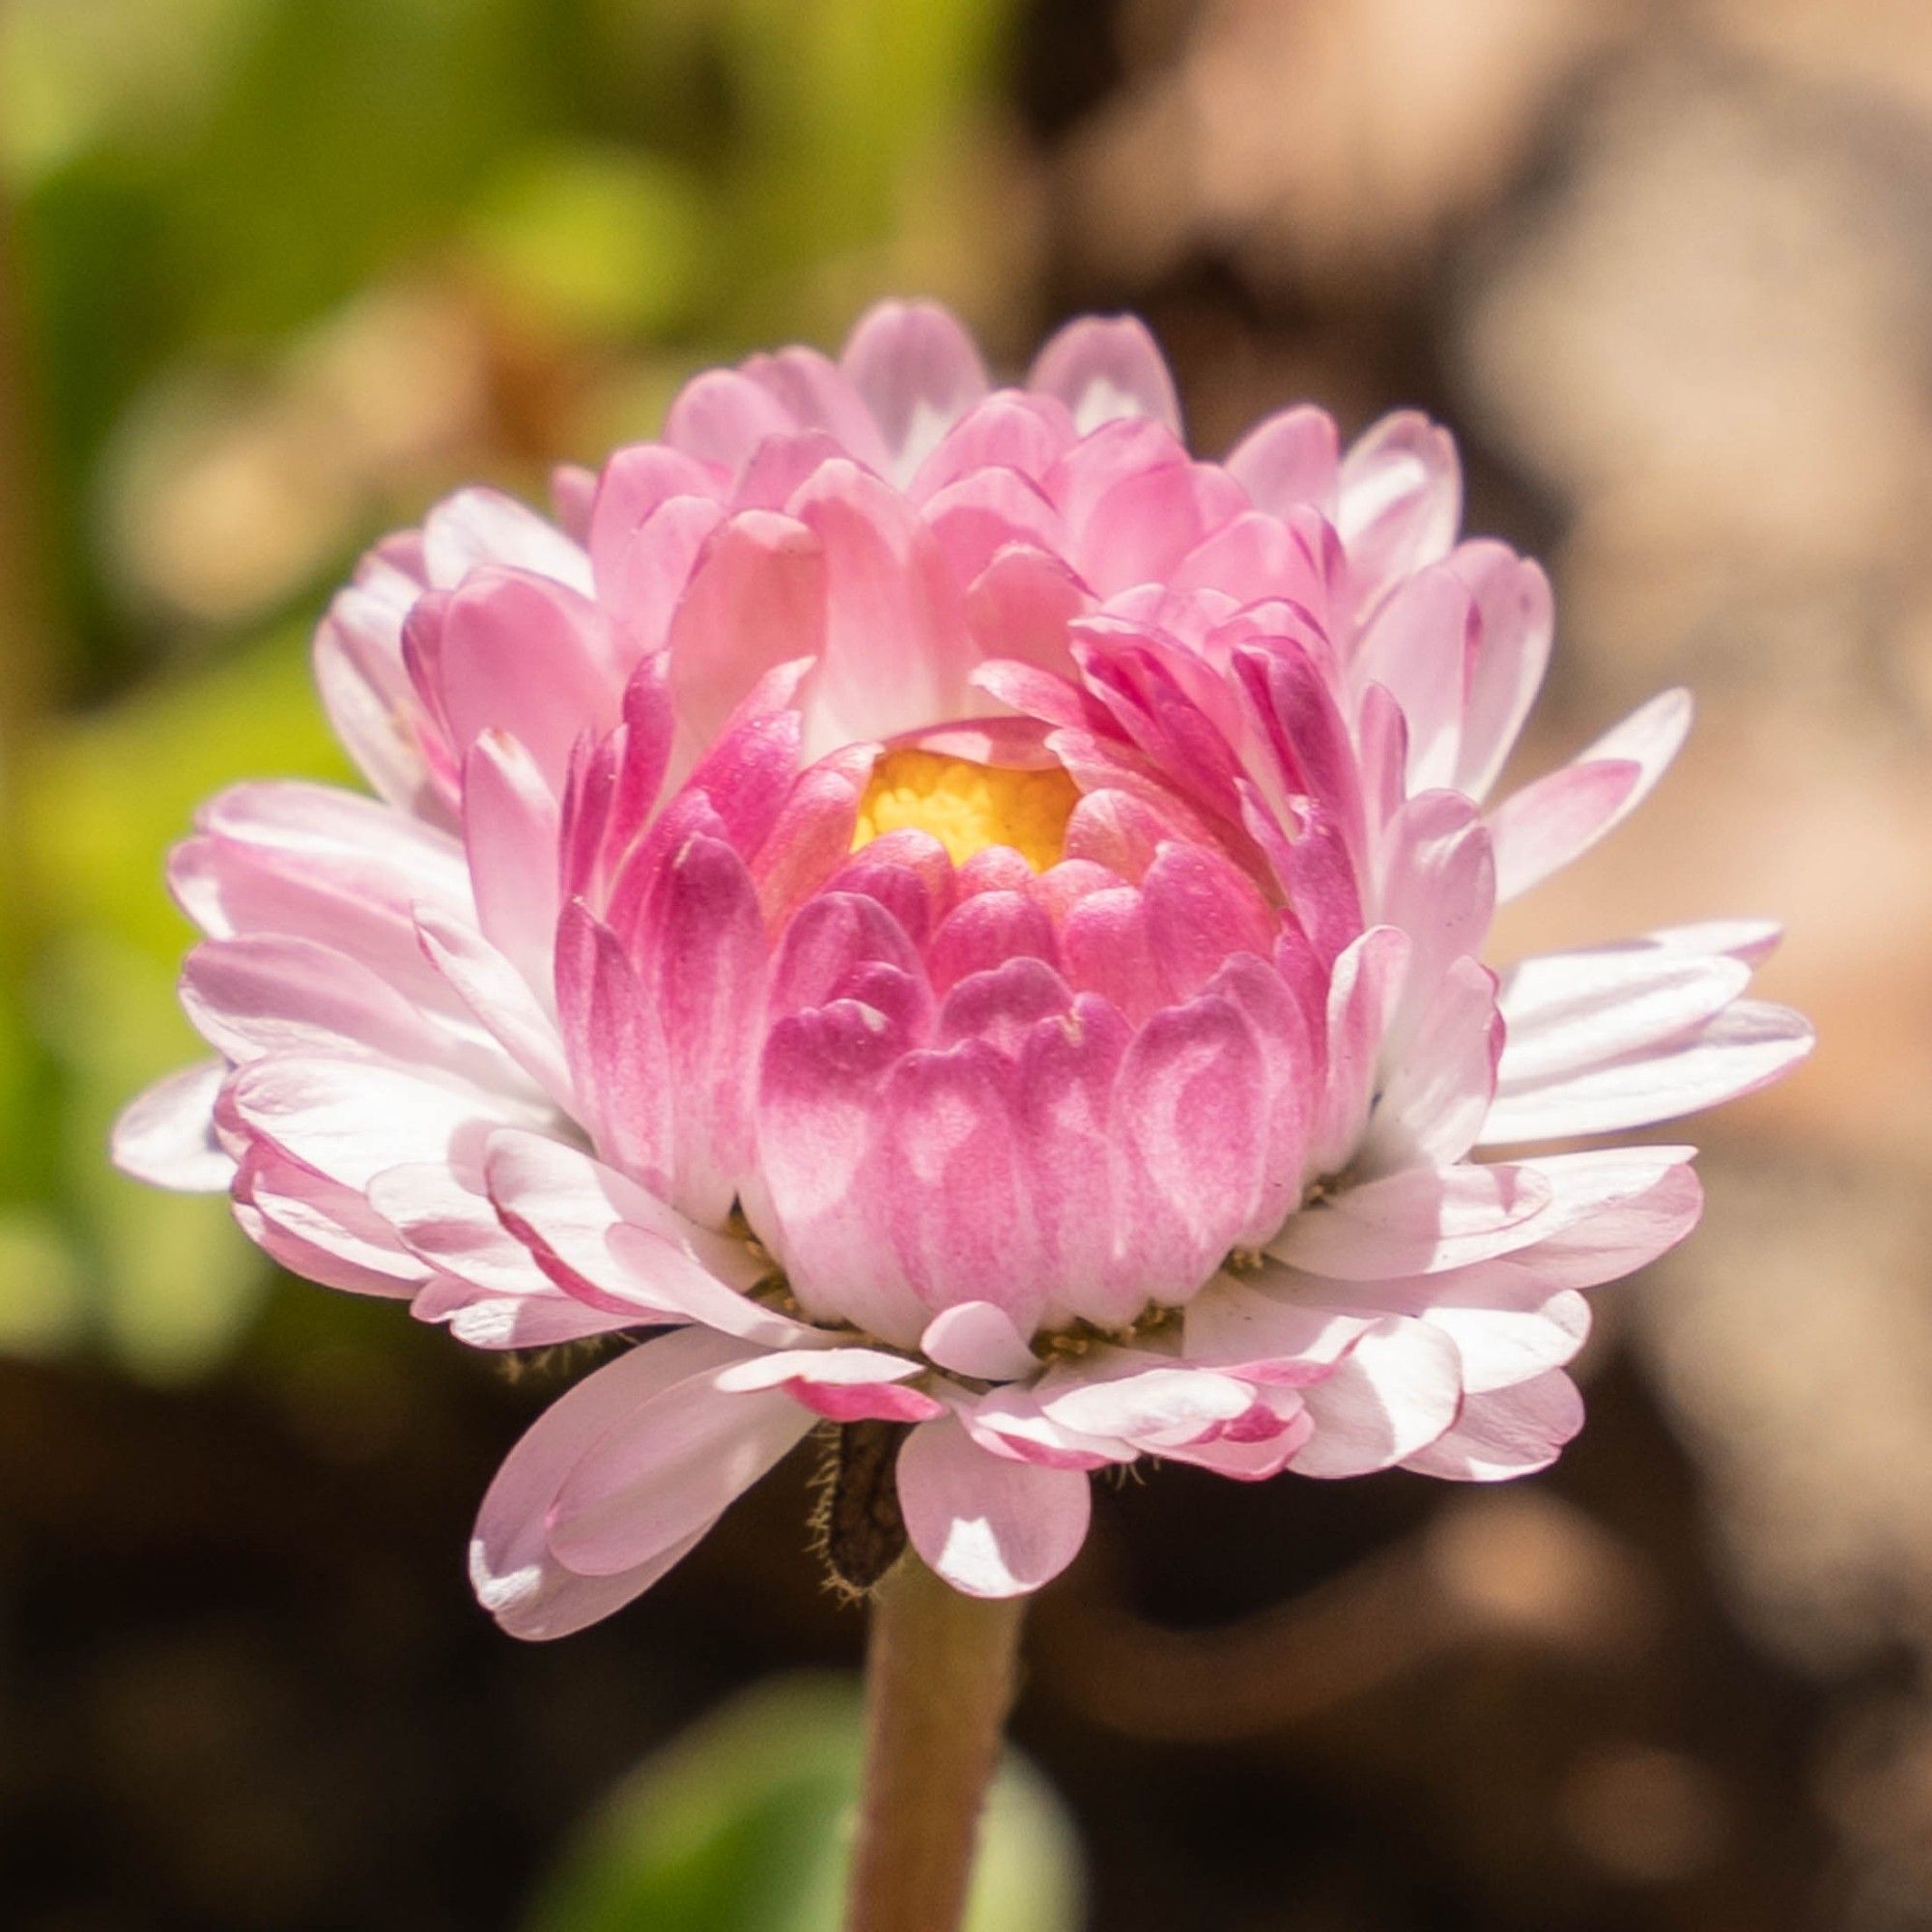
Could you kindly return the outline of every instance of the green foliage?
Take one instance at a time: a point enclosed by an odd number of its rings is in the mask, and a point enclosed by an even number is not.
[[[582,1829],[526,1919],[526,1932],[837,1932],[862,1750],[862,1713],[857,1689],[842,1679],[805,1678],[759,1688],[696,1728],[629,1779]],[[1069,1826],[1045,1786],[1016,1758],[1009,1758],[990,1801],[966,1932],[1071,1932],[1080,1921],[1077,1856]]]

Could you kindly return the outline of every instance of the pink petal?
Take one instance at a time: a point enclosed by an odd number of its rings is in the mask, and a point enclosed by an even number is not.
[[[904,498],[852,463],[837,461],[824,465],[793,498],[789,511],[814,532],[824,548],[827,576],[825,646],[810,695],[806,753],[810,758],[859,741],[889,738],[969,711],[967,674],[975,661],[958,591],[939,546]]]
[[[1146,1299],[1181,1303],[1199,1290],[1250,1223],[1263,1185],[1267,1128],[1262,1057],[1255,1036],[1232,1001],[1206,994],[1186,1006],[1160,1011],[1143,1028],[1124,1058],[1114,1099],[1115,1129],[1129,1151],[1131,1214],[1122,1266]]]
[[[1180,431],[1180,410],[1173,380],[1162,353],[1144,325],[1133,317],[1084,318],[1066,325],[1042,348],[1029,375],[1028,387],[1056,397],[1069,409],[1076,428],[1083,436],[1118,416],[1151,417],[1178,436]]]
[[[1257,507],[1278,518],[1299,504],[1310,504],[1326,512],[1333,509],[1338,477],[1339,440],[1335,423],[1325,411],[1304,404],[1272,414],[1246,435],[1226,459],[1227,469],[1246,488]]]
[[[757,1105],[760,1183],[767,1199],[753,1222],[783,1261],[791,1290],[805,1308],[822,1321],[846,1320],[895,1346],[913,1347],[930,1316],[907,1281],[884,1224],[887,1205],[880,1184],[881,1081],[905,1049],[905,1040],[882,1011],[854,1000],[838,1000],[823,1008],[795,1014],[773,1027],[764,1047]]]
[[[608,613],[580,594],[533,575],[494,569],[474,574],[450,597],[443,619],[440,659],[441,695],[456,747],[463,751],[492,728],[512,734],[526,747],[555,796],[561,793],[574,744],[584,730],[606,731],[617,722],[619,698],[630,657]]]
[[[757,1039],[754,1018],[765,1009],[766,937],[752,878],[737,854],[721,839],[695,835],[681,842],[662,870],[639,927],[639,944],[651,963],[656,1013],[667,1042],[667,1067],[674,1097],[674,1205],[701,1224],[723,1223],[751,1160],[751,1094]]]
[[[971,336],[948,311],[930,302],[884,302],[870,309],[855,327],[839,358],[846,376],[872,414],[886,445],[895,478],[905,482],[965,412],[984,395],[989,385],[985,368]]]
[[[984,1042],[971,1041],[949,1050],[914,1052],[899,1062],[886,1082],[879,1122],[884,1217],[906,1277],[926,1307],[936,1310],[963,1301],[991,1299],[1007,1310],[1021,1332],[1031,1332],[1041,1318],[1049,1286],[1029,1205],[1006,1062]]]
[[[775,667],[818,653],[825,627],[826,567],[817,538],[795,518],[753,509],[737,513],[711,534],[669,622],[669,689],[684,744],[693,748],[708,745],[757,681]]]
[[[1091,1482],[1085,1473],[1001,1459],[978,1447],[957,1421],[948,1419],[923,1425],[905,1440],[897,1463],[897,1491],[912,1544],[928,1565],[955,1588],[970,1596],[1000,1598],[1025,1594],[1047,1582],[1070,1562],[1084,1541],[1091,1513]]]

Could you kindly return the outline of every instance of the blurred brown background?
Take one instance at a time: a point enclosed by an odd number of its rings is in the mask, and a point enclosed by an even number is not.
[[[802,1470],[770,1482],[636,1611],[553,1650],[513,1646],[469,1602],[460,1551],[489,1471],[559,1375],[474,1358],[390,1310],[267,1277],[215,1205],[154,1199],[103,1174],[99,1137],[115,1100],[185,1050],[168,989],[184,931],[160,900],[158,857],[199,792],[241,772],[335,771],[305,691],[302,633],[360,543],[470,474],[534,490],[547,464],[646,433],[683,372],[774,337],[834,338],[873,294],[925,290],[956,302],[1009,366],[1068,311],[1138,308],[1169,344],[1201,448],[1291,398],[1324,399],[1352,429],[1392,403],[1421,403],[1457,429],[1470,469],[1470,522],[1547,558],[1559,588],[1559,653],[1528,759],[1554,762],[1666,682],[1695,685],[1700,728],[1654,805],[1512,922],[1510,950],[1733,912],[1779,916],[1792,931],[1766,987],[1815,1016],[1824,1045],[1789,1084],[1700,1126],[1711,1210],[1687,1250],[1599,1300],[1587,1432],[1550,1477],[1481,1494],[1405,1478],[1246,1490],[1176,1469],[1104,1497],[1089,1552],[1037,1607],[1019,1739],[1072,1823],[1095,1932],[1898,1931],[1932,1924],[1932,9],[1905,0],[0,0],[0,1918],[28,1932],[801,1926],[770,1908],[688,1897],[602,1918],[548,1879],[616,1779],[741,1684],[856,1658],[861,1623],[823,1593],[805,1549]],[[1034,1898],[1009,1926],[1070,1924]]]

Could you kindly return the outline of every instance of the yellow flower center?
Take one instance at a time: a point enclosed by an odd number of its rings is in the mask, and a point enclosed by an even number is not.
[[[877,762],[860,807],[851,848],[856,850],[887,833],[915,827],[938,838],[957,866],[987,846],[1002,845],[1015,849],[1037,872],[1061,860],[1067,820],[1080,794],[1069,776],[1059,765],[1037,770],[998,768],[917,749],[889,751]]]

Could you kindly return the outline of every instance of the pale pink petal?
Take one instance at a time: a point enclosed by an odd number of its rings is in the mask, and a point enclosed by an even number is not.
[[[923,1390],[904,1385],[924,1371],[923,1363],[864,1347],[779,1350],[739,1363],[720,1373],[716,1386],[729,1394],[780,1389],[816,1414],[840,1423],[868,1419],[919,1424],[945,1413],[944,1405]]]
[[[1627,813],[1627,806],[1642,782],[1643,769],[1632,760],[1574,762],[1516,791],[1488,816],[1496,858],[1498,901],[1504,902],[1519,896],[1579,857]]]
[[[485,1094],[460,1081],[442,1080],[364,1059],[282,1055],[255,1061],[237,1074],[231,1093],[239,1119],[296,1160],[343,1186],[360,1192],[376,1175],[391,1167],[422,1161],[480,1162],[485,1141],[497,1127],[517,1122],[527,1111]]]
[[[1660,695],[1563,768],[1511,795],[1491,812],[1489,821],[1496,852],[1498,899],[1512,899],[1583,854],[1640,805],[1675,758],[1689,731],[1692,709],[1688,692],[1673,690]]]
[[[867,466],[885,473],[891,467],[891,455],[872,414],[844,371],[816,349],[796,346],[752,356],[741,366],[742,374],[776,397],[803,431],[823,433]]]
[[[765,438],[794,432],[805,427],[774,393],[738,371],[718,369],[704,372],[685,385],[668,411],[664,431],[664,441],[703,463],[720,467],[728,473],[740,471]]]
[[[1558,1370],[1513,1387],[1468,1397],[1454,1428],[1404,1462],[1404,1467],[1449,1480],[1500,1481],[1530,1474],[1549,1465],[1583,1425],[1584,1413],[1580,1396],[1570,1378]]]
[[[491,566],[522,569],[588,596],[593,588],[589,560],[583,549],[525,505],[496,490],[469,487],[437,503],[426,518],[423,530],[423,554],[427,583],[438,589],[456,589],[473,570]]]
[[[1277,1284],[1289,1280],[1281,1269],[1270,1268],[1251,1277],[1220,1273],[1185,1310],[1183,1355],[1188,1361],[1227,1370],[1250,1380],[1289,1387],[1324,1378],[1376,1321],[1374,1313],[1350,1313],[1332,1306],[1332,1295],[1322,1304],[1277,1290]]]
[[[1489,833],[1469,801],[1453,792],[1437,791],[1412,798],[1398,813],[1389,830],[1379,905],[1379,923],[1403,928],[1412,941],[1409,967],[1394,1030],[1393,1049],[1398,1052],[1454,959],[1481,954],[1495,903],[1495,866]]]
[[[1497,1010],[1495,976],[1472,958],[1453,961],[1420,1018],[1405,1052],[1381,1087],[1366,1142],[1358,1153],[1354,1171],[1369,1175],[1418,1162],[1439,1165],[1461,1159],[1474,1144],[1483,1127],[1496,1087],[1498,1057],[1505,1051],[1503,1016]]]
[[[628,1573],[592,1577],[567,1570],[550,1549],[547,1526],[560,1491],[587,1451],[611,1429],[693,1374],[734,1358],[733,1350],[700,1332],[685,1331],[634,1350],[579,1382],[543,1412],[508,1456],[483,1500],[469,1552],[470,1578],[481,1603],[511,1634],[536,1639],[566,1635],[622,1606],[676,1563],[710,1524],[706,1522]]]
[[[215,1099],[228,1070],[222,1061],[209,1061],[181,1068],[145,1090],[124,1108],[113,1129],[112,1153],[116,1165],[130,1178],[175,1191],[214,1193],[228,1189],[236,1164],[215,1139],[213,1125]]]
[[[278,1264],[310,1280],[352,1293],[386,1298],[412,1297],[431,1276],[432,1268],[407,1247],[358,1190],[340,1185],[259,1144],[249,1150],[235,1177],[233,1209],[244,1233]]]
[[[995,1303],[981,1300],[952,1304],[934,1317],[920,1340],[921,1353],[939,1366],[971,1378],[998,1381],[1021,1378],[1033,1374],[1039,1366],[1026,1340],[1006,1311]]]
[[[417,926],[426,955],[505,1053],[547,1094],[566,1110],[574,1104],[574,1087],[556,1024],[511,961],[469,927],[425,906],[418,912]]]
[[[916,1428],[901,1449],[897,1464],[898,1494],[911,1543],[925,1562],[957,1590],[974,1597],[1002,1598],[1025,1594],[1047,1582],[1069,1563],[1084,1542],[1091,1514],[1091,1481],[1084,1472],[1047,1467],[995,1456],[977,1446],[959,1422],[949,1418]]]
[[[1489,793],[1515,744],[1544,676],[1553,638],[1553,599],[1548,582],[1541,568],[1495,542],[1480,541],[1459,545],[1447,562],[1467,586],[1476,605],[1479,639],[1465,707],[1454,781],[1456,788],[1478,800]]]
[[[1410,1169],[1342,1191],[1292,1217],[1268,1252],[1291,1265],[1347,1281],[1373,1281],[1385,1276],[1431,1273],[1509,1253],[1538,1237],[1540,1220],[1553,1198],[1549,1183],[1530,1168],[1520,1164]]]
[[[1497,1074],[1504,1090],[1541,1084],[1623,1054],[1655,1045],[1711,1018],[1744,992],[1752,969],[1739,959],[1699,954],[1644,941],[1545,956],[1523,960],[1503,975],[1497,1000],[1509,1033]]]
[[[483,1168],[489,1194],[504,1223],[565,1286],[613,1311],[629,1310],[638,1324],[687,1319],[764,1346],[791,1346],[803,1331],[800,1324],[744,1294],[768,1270],[743,1243],[696,1226],[617,1172],[559,1141],[529,1131],[506,1131],[492,1137]]]
[[[1119,1373],[1094,1374],[1092,1357],[1057,1379],[1051,1371],[1038,1389],[1041,1410],[1053,1421],[1076,1433],[1149,1445],[1155,1439],[1192,1440],[1246,1414],[1255,1403],[1252,1391],[1235,1378],[1197,1367],[1158,1363],[1123,1350]]]
[[[560,1562],[583,1575],[611,1577],[652,1562],[709,1526],[736,1497],[780,1461],[815,1425],[815,1415],[782,1391],[728,1395],[720,1389],[721,1375],[743,1354],[725,1343],[712,1352],[721,1355],[662,1387],[594,1438],[565,1477],[549,1513],[549,1547]]]
[[[1351,686],[1359,692],[1371,684],[1380,684],[1397,700],[1406,726],[1408,790],[1416,793],[1451,783],[1459,766],[1463,717],[1480,632],[1476,605],[1463,580],[1451,566],[1444,564],[1424,569],[1397,585],[1370,619],[1350,667]]]
[[[614,604],[619,565],[637,535],[666,505],[677,499],[716,498],[724,483],[721,470],[667,444],[652,441],[619,448],[608,459],[597,480],[590,508],[587,546],[600,599]]]
[[[465,844],[482,936],[516,968],[546,1007],[553,1002],[554,947],[560,894],[559,864],[560,818],[556,796],[533,757],[513,734],[492,729],[471,745],[464,763],[462,810]]]
[[[1365,602],[1406,575],[1448,554],[1462,509],[1462,477],[1453,440],[1420,412],[1401,412],[1380,418],[1350,448],[1340,467],[1336,524],[1347,550],[1351,577]]]
[[[1314,1434],[1290,1463],[1297,1474],[1331,1479],[1366,1474],[1408,1461],[1454,1424],[1463,1401],[1461,1362],[1454,1343],[1447,1334],[1424,1322],[1397,1318],[1378,1323],[1362,1336],[1330,1377],[1302,1390],[1302,1398],[1315,1425]]]
[[[1748,1094],[1776,1079],[1808,1055],[1816,1040],[1809,1023],[1789,1009],[1759,1001],[1739,1001],[1688,1035],[1609,1061],[1500,1093],[1484,1126],[1484,1146],[1618,1131],[1674,1118]]]
[[[1333,1173],[1351,1156],[1368,1121],[1383,1041],[1406,983],[1411,946],[1407,934],[1386,924],[1366,931],[1336,958],[1328,992],[1326,1083],[1317,1114],[1308,1157],[1310,1170],[1318,1176]]]
[[[455,1032],[440,1015],[415,1007],[371,968],[314,940],[265,934],[205,942],[187,956],[180,985],[183,1004],[198,1032],[229,1061],[240,1065],[272,1054],[341,1054],[347,1052],[468,1074],[488,1083],[510,1072],[501,1056],[484,1043]]]

